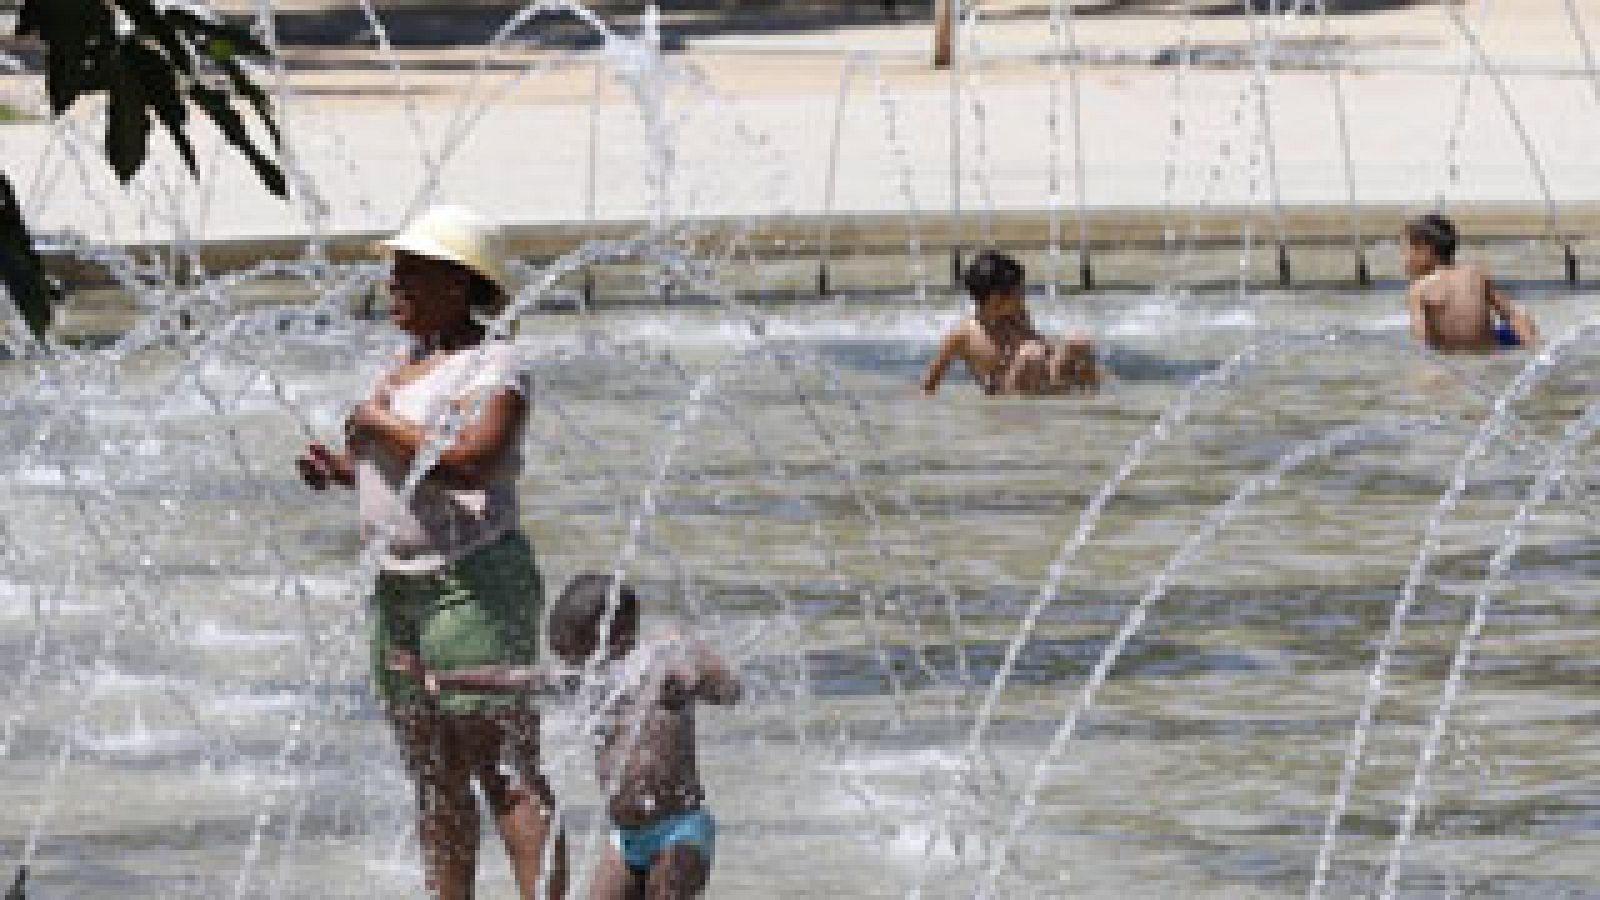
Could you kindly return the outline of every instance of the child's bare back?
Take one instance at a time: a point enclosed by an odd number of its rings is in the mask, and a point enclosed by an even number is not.
[[[1415,302],[1421,309],[1425,341],[1433,348],[1442,352],[1488,352],[1497,346],[1491,297],[1493,289],[1486,272],[1478,266],[1439,267],[1414,285]]]
[[[1413,219],[1406,226],[1405,264],[1408,274],[1414,279],[1407,295],[1412,335],[1440,353],[1489,353],[1506,344],[1532,346],[1538,338],[1531,318],[1497,290],[1484,267],[1456,263],[1455,256],[1458,239],[1453,222],[1435,213]],[[1497,323],[1504,323],[1504,332],[1497,331]]]

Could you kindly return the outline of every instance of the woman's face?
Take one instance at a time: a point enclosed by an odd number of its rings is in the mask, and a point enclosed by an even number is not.
[[[397,328],[415,337],[429,337],[453,331],[471,319],[467,301],[468,277],[450,264],[402,252],[395,255],[389,282],[389,291],[392,301],[391,319]]]

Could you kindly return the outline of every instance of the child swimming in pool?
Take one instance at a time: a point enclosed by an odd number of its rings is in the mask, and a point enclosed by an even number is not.
[[[1538,339],[1532,317],[1508,300],[1493,284],[1483,267],[1455,262],[1459,235],[1453,223],[1443,215],[1429,214],[1409,220],[1405,227],[1405,267],[1412,280],[1407,296],[1411,334],[1440,353],[1487,353],[1506,346],[1532,347]]]
[[[591,711],[599,721],[600,743],[596,752],[597,774],[609,797],[608,809],[614,831],[590,895],[597,900],[635,897],[686,898],[700,895],[708,881],[714,853],[715,821],[707,810],[697,762],[694,711],[699,702],[728,706],[740,700],[741,686],[727,665],[705,645],[669,629],[657,629],[640,640],[638,598],[630,585],[620,585],[611,611],[612,577],[592,572],[577,576],[549,611],[548,631],[551,649],[568,667],[580,667],[598,653],[603,664],[602,694]],[[390,664],[425,680],[431,690],[464,689],[518,691],[545,691],[572,686],[576,678],[548,667],[492,667],[444,672],[423,672],[412,659],[396,658]]]
[[[987,394],[1047,394],[1094,389],[1101,379],[1090,340],[1077,334],[1054,346],[1033,327],[1024,299],[1025,270],[1019,261],[1000,253],[986,252],[972,260],[962,278],[975,304],[975,313],[946,335],[923,380],[922,391],[934,395],[950,364],[960,358]]]

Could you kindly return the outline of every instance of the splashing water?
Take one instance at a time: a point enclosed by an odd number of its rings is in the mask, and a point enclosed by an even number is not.
[[[332,434],[398,340],[373,309],[383,269],[345,244],[471,189],[484,142],[525,143],[553,156],[577,145],[571,240],[518,262],[527,284],[489,331],[513,343],[536,380],[522,503],[550,590],[587,568],[638,583],[650,614],[681,618],[737,662],[748,702],[701,716],[701,763],[721,830],[713,896],[1061,896],[1430,895],[1462,882],[1506,895],[1583,895],[1600,889],[1590,868],[1599,801],[1579,786],[1593,768],[1591,676],[1594,388],[1600,347],[1586,294],[1534,293],[1550,343],[1535,356],[1443,361],[1410,346],[1393,296],[1261,291],[1256,213],[1281,245],[1293,218],[1290,110],[1295,28],[1316,34],[1339,231],[1365,266],[1353,92],[1320,1],[1312,23],[1241,8],[1248,64],[1219,74],[1195,62],[1208,24],[1185,7],[1174,73],[1152,80],[1160,238],[1149,247],[1161,293],[1068,294],[1061,275],[1071,228],[1087,271],[1101,84],[1094,18],[1062,0],[1050,5],[1038,128],[1042,329],[1092,328],[1113,379],[1100,395],[1031,400],[911,396],[919,369],[963,308],[926,270],[945,211],[977,199],[969,242],[1009,241],[1003,198],[1019,157],[1006,17],[974,5],[962,16],[952,91],[919,83],[893,57],[855,48],[819,79],[817,104],[773,100],[678,46],[679,18],[650,7],[629,27],[571,0],[529,2],[462,55],[435,60],[401,40],[382,1],[352,0],[399,108],[384,141],[408,177],[364,177],[357,110],[307,99],[304,52],[287,45],[268,75],[285,113],[295,239],[257,262],[219,263],[216,230],[238,211],[220,152],[195,186],[162,161],[127,192],[97,191],[91,120],[26,124],[49,136],[23,177],[31,213],[49,217],[81,188],[90,211],[46,242],[51,256],[103,274],[108,289],[78,291],[66,318],[92,324],[38,346],[8,320],[0,557],[0,848],[40,896],[394,896],[422,891],[404,772],[366,683],[365,608],[381,547],[362,544],[345,505],[301,489],[288,462],[303,444]],[[1447,18],[1468,51],[1439,174],[1459,191],[1473,73],[1483,73],[1529,171],[1545,238],[1564,236],[1570,211],[1540,153],[1541,120],[1521,110],[1478,20]],[[546,711],[542,749],[583,890],[606,845],[603,787],[592,779],[591,712],[559,699]],[[1228,240],[1227,292],[1204,292],[1202,214],[1237,200],[1252,207]],[[471,414],[433,421],[408,479],[412,491]],[[776,306],[814,252],[833,303]],[[850,224],[866,182],[890,199],[878,233]],[[924,164],[940,113],[950,117],[953,172]],[[814,145],[779,142],[765,130],[782,115],[816,126]],[[1595,74],[1582,17],[1565,5],[1590,89]],[[274,46],[282,11],[265,0],[252,8]],[[430,67],[458,70],[462,89],[442,100]],[[853,269],[881,290],[869,304],[841,284]],[[546,90],[571,117],[529,119]],[[511,896],[506,873],[488,865],[486,896]],[[811,208],[825,216],[788,232],[774,225]]]

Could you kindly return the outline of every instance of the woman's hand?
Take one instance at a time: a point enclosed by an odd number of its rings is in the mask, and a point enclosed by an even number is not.
[[[354,470],[346,455],[334,452],[321,443],[313,443],[294,461],[303,481],[314,490],[325,490],[331,485],[354,487]]]
[[[456,490],[481,490],[489,484],[502,462],[515,450],[528,409],[526,398],[517,390],[508,388],[494,392],[484,401],[476,417],[458,431],[454,443],[444,449],[427,475],[437,485]],[[423,427],[396,413],[391,407],[392,388],[386,382],[377,388],[372,398],[356,406],[345,420],[347,446],[360,454],[369,446],[378,446],[399,466],[409,466],[413,458],[426,444],[429,436]]]
[[[322,491],[328,488],[332,480],[332,474],[323,464],[309,447],[306,452],[295,458],[295,464],[303,482],[313,490]]]

